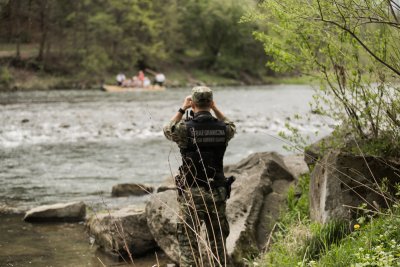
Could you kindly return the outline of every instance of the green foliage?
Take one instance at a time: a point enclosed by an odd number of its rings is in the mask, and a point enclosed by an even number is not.
[[[82,66],[84,71],[85,76],[91,76],[95,75],[97,76],[105,73],[105,72],[112,63],[108,56],[108,54],[100,47],[95,47],[87,54],[89,55],[85,56],[82,62]]]
[[[249,23],[240,23],[241,17],[249,10],[255,6],[256,1],[250,0],[241,1],[229,0],[212,0],[200,1],[190,0],[185,2],[184,6],[182,9],[181,24],[186,26],[182,30],[184,36],[191,49],[199,52],[193,59],[201,68],[212,69],[219,73],[231,78],[236,78],[241,77],[242,72],[256,75],[264,69],[264,64],[266,57],[260,44],[252,38],[249,38],[255,29],[260,29],[259,25],[253,22]],[[189,53],[184,54],[190,57]]]
[[[289,189],[287,195],[288,210],[286,214],[281,218],[283,218],[283,222],[287,221],[289,223],[296,220],[303,221],[308,219],[309,215],[309,188],[310,176],[308,173],[300,176],[298,181],[296,187],[292,186]]]
[[[398,48],[398,40],[400,40],[399,7],[391,1],[303,0],[299,1],[287,0],[263,1],[258,12],[249,17],[254,21],[261,21],[267,25],[268,32],[257,31],[254,36],[263,43],[265,51],[271,58],[267,65],[276,71],[283,72],[296,71],[316,77],[320,81],[321,85],[317,93],[312,109],[317,110],[322,114],[330,116],[348,127],[343,131],[350,132],[355,139],[362,140],[370,138],[384,140],[389,145],[398,147],[400,121],[398,115],[400,96],[400,89],[398,84],[400,73],[400,55]]]
[[[333,247],[337,246],[346,235],[348,234],[349,230],[347,223],[341,222],[331,222],[325,225],[313,224],[308,221],[298,222],[300,221],[290,224],[289,230],[285,233],[276,235],[275,242],[258,263],[259,266],[317,266],[316,264],[319,258],[324,256]],[[332,266],[330,265],[321,265],[324,266]]]
[[[335,246],[319,259],[317,266],[329,266],[333,264],[337,266],[400,266],[400,233],[398,229],[400,225],[400,213],[398,209],[394,209],[392,213],[384,214],[377,218],[373,218],[368,224],[363,225],[347,237],[340,243]]]
[[[400,144],[400,137],[398,133],[392,133],[386,131],[381,134],[378,138],[369,138],[365,140],[360,141],[357,146],[351,148],[351,152],[355,154],[360,154],[360,151],[367,155],[379,156],[396,157],[400,157],[400,150],[398,144]]]
[[[1,67],[0,70],[0,85],[6,86],[6,87],[10,85],[13,80],[13,77],[11,73],[8,68],[4,67]]]
[[[280,131],[278,134],[279,136],[288,142],[283,147],[284,149],[297,153],[304,150],[305,146],[309,143],[309,137],[304,137],[300,132],[298,128],[294,126],[288,121],[286,121],[285,126],[286,130],[290,131],[289,132],[288,134],[286,131]],[[294,119],[298,119],[301,118],[297,115]]]
[[[100,77],[106,71],[116,73],[121,71],[133,73],[140,69],[166,69],[171,67],[180,68],[199,69],[215,72],[228,78],[242,78],[249,74],[257,77],[265,73],[265,55],[261,44],[252,37],[252,32],[256,29],[261,29],[257,23],[238,23],[247,10],[257,5],[255,0],[238,1],[232,0],[208,0],[200,1],[190,0],[186,1],[174,0],[157,1],[145,0],[112,0],[108,1],[88,0],[83,1],[53,0],[32,1],[28,0],[16,0],[14,1],[0,1],[0,23],[6,27],[0,27],[0,42],[13,43],[17,40],[37,44],[36,58],[45,71],[57,71],[61,73],[92,75]],[[21,46],[17,44],[14,49]]]
[[[310,223],[309,219],[309,200],[308,196],[309,182],[310,178],[308,173],[300,177],[296,186],[289,189],[287,196],[288,209],[284,212],[282,214],[276,226],[276,231],[273,233],[271,243],[265,255],[255,263],[251,263],[255,266],[296,266],[298,262],[301,262],[303,258],[303,253],[302,249],[311,234],[309,227]]]
[[[345,267],[350,266],[354,267],[369,266],[400,266],[400,234],[398,230],[400,226],[400,209],[398,203],[384,213],[380,213],[379,216],[373,216],[365,209],[366,205],[362,206],[365,212],[356,223],[349,224],[348,222],[332,221],[324,225],[310,222],[305,212],[307,205],[302,204],[301,198],[296,202],[294,195],[294,190],[289,190],[288,197],[289,208],[282,216],[277,230],[273,236],[273,241],[267,252],[256,261],[247,261],[248,266],[332,266]],[[299,180],[297,191],[306,192],[308,187],[306,175]],[[369,217],[366,221],[365,214]]]
[[[308,240],[306,242],[302,252],[303,252],[304,258],[309,261],[317,259],[322,255],[328,251],[332,245],[337,244],[346,236],[350,233],[350,229],[348,223],[343,221],[332,221],[324,225],[316,224],[310,226],[314,228],[312,237]]]

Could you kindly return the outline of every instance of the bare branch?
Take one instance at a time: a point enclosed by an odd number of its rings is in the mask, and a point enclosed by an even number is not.
[[[393,66],[388,63],[384,60],[377,56],[356,34],[347,28],[334,21],[329,20],[325,20],[325,19],[321,17],[322,18],[318,19],[317,20],[334,25],[346,32],[350,34],[367,52],[369,54],[378,61],[398,75],[400,76],[400,69],[397,69]]]
[[[395,2],[396,1],[390,0],[391,6],[397,9],[398,10],[400,10],[400,5]]]
[[[386,110],[386,112],[388,116],[396,126],[400,128],[400,120],[397,119],[395,114],[388,110]]]
[[[381,24],[388,25],[395,28],[400,29],[400,24],[398,23],[391,22],[385,21],[380,21],[370,20],[372,21],[368,21],[366,22],[360,23],[360,27],[361,25],[372,24]]]
[[[394,1],[388,0],[386,1],[388,1],[388,5],[391,13],[393,17],[396,21],[398,24],[399,22],[399,21],[395,12],[393,8],[392,3]]]

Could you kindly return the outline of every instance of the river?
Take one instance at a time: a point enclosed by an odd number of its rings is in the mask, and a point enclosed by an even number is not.
[[[60,91],[14,92],[0,93],[0,206],[24,211],[38,205],[81,200],[94,209],[111,208],[144,201],[144,197],[111,198],[111,187],[119,183],[144,183],[157,186],[163,183],[167,177],[176,172],[179,162],[179,152],[177,146],[163,138],[162,127],[175,113],[183,101],[184,97],[190,93],[190,89],[172,89],[163,92],[107,93],[99,91],[84,91],[70,90]],[[275,85],[274,86],[226,87],[214,89],[214,100],[227,117],[236,122],[237,134],[229,144],[225,159],[225,164],[234,163],[252,153],[262,151],[277,151],[283,154],[290,153],[282,147],[286,143],[277,136],[280,131],[287,131],[285,124],[286,120],[296,114],[302,115],[303,119],[295,120],[291,119],[290,123],[299,128],[301,133],[310,136],[310,142],[332,131],[332,122],[325,118],[311,113],[308,103],[312,100],[313,90],[309,85]],[[19,231],[2,226],[0,236],[7,231]],[[0,246],[7,246],[15,242],[9,241]],[[46,265],[58,266],[56,261]],[[3,258],[0,251],[0,266]]]

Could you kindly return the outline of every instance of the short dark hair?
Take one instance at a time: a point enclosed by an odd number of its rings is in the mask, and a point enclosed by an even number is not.
[[[195,104],[198,108],[203,109],[210,108],[211,106],[211,101],[207,99],[203,99],[205,100],[198,101],[197,104],[195,101]]]

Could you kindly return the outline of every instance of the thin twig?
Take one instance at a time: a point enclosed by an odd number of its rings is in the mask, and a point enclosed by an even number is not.
[[[265,245],[263,250],[265,251],[263,252],[267,252],[269,248],[270,243],[272,239],[272,237],[274,233],[275,229],[277,225],[277,223],[275,223],[268,237],[266,245]]]

